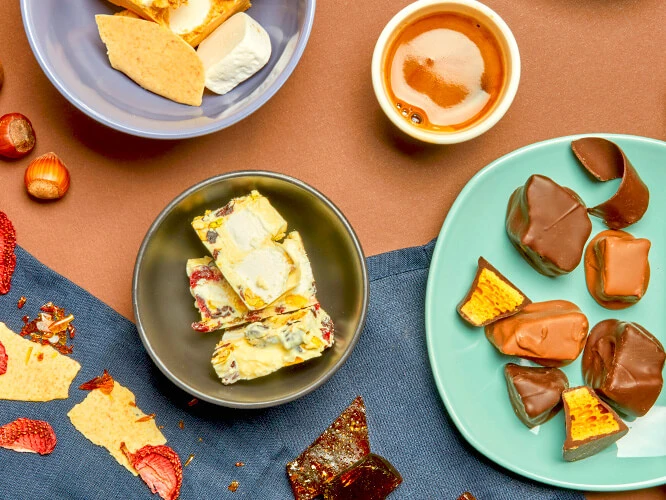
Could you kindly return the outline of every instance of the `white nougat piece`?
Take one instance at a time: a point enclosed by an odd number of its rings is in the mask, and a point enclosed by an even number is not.
[[[192,225],[204,245],[212,255],[215,263],[225,278],[247,307],[251,310],[263,309],[299,283],[299,271],[288,251],[275,241],[284,237],[287,224],[266,198],[256,191],[252,191],[250,195],[234,199],[225,206],[194,219]]]
[[[284,367],[294,365],[321,356],[323,351],[334,343],[334,326],[328,314],[317,306],[287,314],[275,316],[238,328],[226,331],[214,351],[211,362],[217,374],[225,385],[233,384],[239,380],[250,380],[268,375]]]
[[[186,269],[190,284],[190,291],[195,300],[195,304],[201,315],[202,320],[191,325],[196,331],[205,332],[237,326],[247,323],[259,321],[268,317],[294,311],[317,304],[315,283],[310,262],[299,233],[295,231],[289,234],[280,245],[290,256],[296,265],[300,277],[297,285],[266,308],[256,311],[250,311],[221,273],[210,257],[188,260]]]
[[[199,45],[197,52],[204,65],[205,75],[205,84],[208,89],[218,94],[225,94],[255,74],[269,61],[271,53],[271,44],[269,35],[260,24],[246,14],[241,12],[232,16],[220,26]]]

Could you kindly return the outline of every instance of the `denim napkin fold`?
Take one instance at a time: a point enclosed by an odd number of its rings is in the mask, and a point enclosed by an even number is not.
[[[424,328],[424,299],[429,264],[434,244],[369,257],[371,297],[366,328],[350,359],[328,383],[306,397],[276,408],[261,410],[230,410],[203,403],[188,408],[191,397],[174,386],[155,367],[142,347],[136,327],[90,294],[43,265],[21,248],[17,248],[18,263],[10,294],[0,297],[0,321],[19,332],[24,314],[34,317],[41,305],[51,300],[75,313],[77,332],[73,357],[83,365],[71,388],[69,399],[43,403],[0,402],[0,425],[22,416],[51,422],[59,441],[52,455],[42,456],[0,449],[0,499],[151,499],[147,486],[118,464],[105,449],[91,444],[73,427],[65,414],[88,394],[76,388],[107,368],[116,380],[132,390],[142,411],[157,414],[157,423],[164,426],[163,433],[184,462],[191,453],[195,457],[185,469],[181,499],[292,499],[284,467],[318,436],[359,393],[366,401],[372,450],[390,460],[402,474],[405,482],[391,495],[390,499],[453,500],[467,489],[481,500],[583,499],[581,493],[548,488],[512,474],[490,462],[470,447],[455,429],[437,393],[428,362]],[[22,294],[29,301],[20,312],[15,305]],[[233,480],[241,483],[235,494],[226,489]],[[245,467],[235,467],[236,462],[245,462]]]

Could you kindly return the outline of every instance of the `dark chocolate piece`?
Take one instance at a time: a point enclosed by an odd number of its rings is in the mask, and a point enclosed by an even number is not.
[[[562,394],[565,413],[566,431],[566,436],[563,448],[563,458],[567,461],[575,461],[589,457],[603,450],[622,437],[628,432],[628,428],[615,412],[597,396],[592,388],[585,386],[565,390]]]
[[[614,143],[603,138],[587,137],[571,142],[573,152],[583,166],[589,173],[602,182],[622,177],[620,185],[616,193],[608,201],[587,210],[590,214],[602,218],[608,227],[612,229],[622,229],[640,220],[648,208],[649,200],[649,190],[625,155],[621,148]]]
[[[325,500],[383,500],[402,483],[402,478],[398,471],[383,457],[370,453],[344,471],[335,476],[332,480],[324,485],[323,496]]]
[[[286,468],[294,495],[296,500],[307,500],[312,499],[323,493],[323,486],[337,475],[371,452],[369,441],[365,406],[362,398],[358,396],[340,415],[300,456],[287,464]]]
[[[498,321],[485,327],[485,334],[489,341],[502,353],[525,358],[545,366],[563,366],[576,359],[583,349],[589,326],[587,318],[576,305],[567,301],[556,300],[530,304],[517,314]]]
[[[540,273],[552,277],[572,272],[581,261],[585,244],[591,232],[592,226],[584,204],[578,195],[570,189],[561,186],[548,177],[533,174],[524,185],[514,191],[509,200],[506,216],[506,231],[512,243],[529,263]]]
[[[483,257],[479,257],[477,271],[473,282],[467,294],[458,305],[457,310],[461,317],[473,326],[484,326],[500,319],[516,314],[531,302],[520,290],[487,261]]]
[[[648,260],[648,254],[651,244],[649,240],[635,238],[630,234],[623,231],[613,230],[606,230],[594,237],[587,246],[584,262],[587,288],[592,297],[602,306],[609,309],[622,309],[632,306],[642,298],[647,290],[650,276],[650,268]]]
[[[569,387],[567,376],[559,368],[525,367],[510,363],[505,366],[504,371],[510,400],[516,415],[527,427],[531,428],[546,422],[561,410],[561,393]]]
[[[582,371],[586,384],[594,388],[598,394],[620,412],[629,416],[644,416],[655,403],[660,394],[663,384],[662,372],[666,357],[663,346],[658,339],[641,326],[635,323],[610,319],[598,323],[591,331],[582,357]]]

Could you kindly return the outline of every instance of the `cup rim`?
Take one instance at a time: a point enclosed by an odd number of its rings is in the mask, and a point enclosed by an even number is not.
[[[516,40],[511,30],[504,20],[493,10],[486,5],[476,0],[416,0],[399,11],[386,25],[382,31],[376,43],[372,59],[371,70],[373,89],[380,106],[389,120],[403,132],[416,139],[433,144],[454,144],[464,142],[477,137],[492,128],[504,115],[514,100],[519,85],[521,70],[520,54]],[[508,47],[507,59],[511,62],[511,71],[504,93],[495,107],[488,115],[476,124],[461,131],[446,133],[424,130],[411,125],[395,113],[393,106],[384,89],[382,73],[383,53],[391,37],[401,23],[406,19],[424,9],[433,6],[465,6],[477,11],[492,21],[501,34]]]

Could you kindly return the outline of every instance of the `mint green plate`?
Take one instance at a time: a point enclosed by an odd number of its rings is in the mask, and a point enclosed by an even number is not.
[[[615,318],[639,322],[666,344],[666,281],[665,277],[666,247],[666,195],[666,143],[652,139],[621,135],[596,134],[620,145],[651,191],[650,205],[643,219],[626,229],[636,236],[651,239],[651,279],[647,293],[637,305],[622,311],[609,311],[598,305],[587,293],[582,264],[570,274],[553,279],[535,272],[510,244],[504,226],[506,207],[510,194],[532,174],[539,173],[575,190],[590,207],[602,202],[615,192],[619,181],[599,183],[588,177],[571,152],[570,141],[581,136],[559,138],[531,145],[500,158],[479,172],[465,187],[450,210],[440,233],[431,264],[426,297],[426,330],[430,363],[440,395],[453,421],[467,441],[485,456],[502,466],[528,478],[560,487],[604,491],[637,489],[666,483],[666,456],[619,458],[616,444],[599,454],[578,462],[568,463],[563,460],[561,450],[565,435],[563,412],[539,428],[538,434],[531,432],[515,416],[508,398],[503,372],[505,363],[519,360],[501,354],[486,340],[483,330],[470,327],[457,315],[456,305],[466,293],[474,276],[478,257],[483,256],[535,301],[565,299],[576,303],[588,317],[591,326],[604,319]],[[564,369],[572,386],[582,385],[580,358]],[[666,441],[666,427],[656,428],[650,439]],[[594,235],[606,228],[599,219],[592,217]],[[660,396],[657,405],[666,406],[666,389]]]

